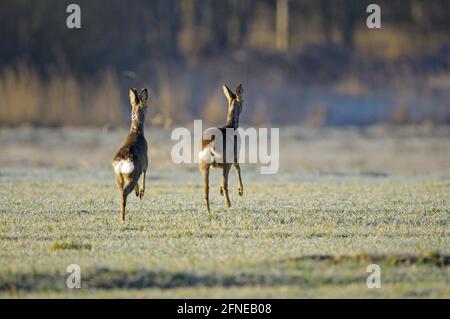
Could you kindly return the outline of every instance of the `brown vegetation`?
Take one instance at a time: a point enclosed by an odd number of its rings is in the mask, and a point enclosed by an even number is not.
[[[182,124],[201,117],[215,123],[225,111],[225,102],[217,98],[222,83],[242,82],[247,89],[248,107],[253,110],[243,115],[242,123],[282,125],[365,125],[386,122],[405,124],[428,122],[449,124],[450,72],[450,2],[445,0],[425,1],[379,1],[382,11],[382,29],[370,30],[365,25],[367,1],[350,0],[342,1],[321,0],[209,1],[175,0],[155,1],[135,0],[132,6],[124,2],[79,0],[82,11],[82,30],[71,30],[65,27],[65,3],[57,0],[30,2],[4,0],[0,4],[0,28],[2,32],[2,49],[0,53],[0,125],[7,126],[107,125],[111,126],[126,125],[129,112],[124,93],[131,87],[148,87],[154,100],[148,118],[152,125],[167,127]]]
[[[81,81],[70,75],[53,74],[46,81],[39,77],[36,70],[24,64],[20,64],[16,67],[7,67],[0,76],[0,94],[2,106],[0,110],[0,124],[19,125],[43,125],[47,126],[64,125],[119,125],[123,119],[120,90],[116,73],[111,71],[103,73],[90,80]]]

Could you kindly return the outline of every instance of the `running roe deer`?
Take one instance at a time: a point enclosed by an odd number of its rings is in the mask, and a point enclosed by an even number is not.
[[[142,200],[145,190],[145,176],[148,164],[147,147],[147,143],[144,134],[144,125],[147,108],[146,104],[148,96],[147,90],[145,87],[138,96],[136,89],[130,89],[129,94],[131,106],[131,125],[130,132],[122,145],[113,158],[112,164],[115,174],[115,179],[120,193],[121,213],[121,220],[125,221],[125,212],[127,196],[134,190],[137,196]],[[142,175],[142,183],[140,187],[138,181]]]
[[[239,84],[236,89],[236,93],[234,93],[225,85],[223,85],[223,90],[228,102],[228,111],[226,125],[220,128],[215,129],[215,131],[219,130],[222,137],[223,146],[219,146],[216,150],[215,140],[214,136],[207,136],[203,134],[200,146],[199,159],[199,167],[204,179],[204,194],[207,211],[210,212],[209,195],[209,173],[210,167],[217,167],[222,168],[222,181],[220,189],[220,194],[224,196],[227,207],[230,207],[231,205],[228,193],[228,176],[232,164],[227,161],[225,156],[226,152],[227,137],[226,133],[227,129],[237,130],[239,123],[239,118],[243,105],[243,99],[242,101],[243,91],[242,84]],[[238,183],[238,192],[241,197],[243,194],[243,186],[241,177],[240,168],[237,158],[236,140],[230,141],[231,137],[228,135],[228,145],[234,145],[234,155],[233,164],[237,171]],[[222,155],[217,149],[222,149]],[[218,162],[219,156],[221,158]]]

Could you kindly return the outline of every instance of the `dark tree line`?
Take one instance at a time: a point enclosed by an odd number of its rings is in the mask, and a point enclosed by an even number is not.
[[[277,37],[287,37],[287,43],[278,51],[295,53],[305,30],[317,36],[318,42],[324,45],[354,49],[354,30],[363,24],[367,15],[365,8],[371,2],[362,0],[223,0],[219,1],[203,0],[138,0],[124,1],[116,0],[76,1],[82,7],[82,30],[68,30],[65,25],[67,14],[64,8],[73,1],[49,0],[2,0],[0,4],[0,27],[2,41],[0,55],[0,66],[21,61],[25,61],[41,68],[51,65],[64,66],[80,72],[89,72],[98,68],[107,67],[137,66],[140,61],[151,58],[165,58],[177,60],[193,57],[201,58],[219,55],[238,48],[245,48],[277,53]],[[419,0],[394,0],[390,1],[378,1],[382,8],[383,23],[409,29],[412,34],[450,30],[450,2],[446,0],[423,1]],[[285,3],[288,7],[288,16],[276,13]],[[284,24],[276,20],[287,18],[287,29],[275,30]],[[263,44],[255,47],[252,43],[254,37]]]

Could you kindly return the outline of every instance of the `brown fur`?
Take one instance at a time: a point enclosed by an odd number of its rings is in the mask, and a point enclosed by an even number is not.
[[[144,136],[144,125],[147,106],[146,104],[148,96],[147,89],[143,89],[138,97],[136,89],[130,89],[129,93],[130,97],[130,101],[132,108],[131,115],[132,115],[130,132],[120,148],[116,153],[112,161],[113,168],[115,168],[115,163],[128,160],[133,164],[133,170],[128,173],[122,173],[115,171],[115,177],[117,186],[119,190],[121,203],[121,220],[125,221],[125,212],[127,196],[134,190],[137,196],[142,200],[145,190],[145,176],[148,164],[148,157],[147,152],[148,148],[146,140]],[[142,175],[142,183],[139,187],[139,179]]]
[[[227,207],[231,207],[231,204],[228,192],[228,177],[232,164],[227,162],[225,157],[226,153],[225,144],[226,146],[226,129],[229,128],[237,129],[239,124],[239,116],[242,111],[242,106],[243,102],[242,99],[243,91],[241,83],[236,89],[236,93],[234,93],[225,85],[223,85],[224,93],[228,101],[228,111],[226,125],[223,127],[219,128],[222,135],[222,140],[224,144],[223,151],[224,159],[222,163],[212,162],[214,163],[207,163],[200,159],[199,167],[204,180],[204,198],[207,211],[210,212],[209,195],[209,176],[210,166],[215,167],[222,168],[222,181],[220,189],[220,194],[224,196],[225,202]],[[238,180],[238,192],[241,197],[243,194],[243,186],[241,176],[239,163],[237,161],[236,148],[234,154],[234,167],[236,168]],[[214,137],[211,138],[203,136],[200,145],[200,150],[203,151],[214,139]]]

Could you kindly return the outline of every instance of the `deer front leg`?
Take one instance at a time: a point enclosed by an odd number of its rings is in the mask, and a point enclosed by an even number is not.
[[[140,195],[139,186],[138,183],[135,188],[135,193],[138,198]]]
[[[229,172],[231,165],[226,164],[223,168],[222,182],[222,186],[221,187],[223,190],[225,201],[227,207],[231,207],[231,205],[228,192],[228,180]]]
[[[145,191],[145,179],[146,171],[145,169],[142,173],[142,184],[140,188],[140,191],[139,196],[141,200],[144,195]]]
[[[238,191],[240,196],[244,195],[243,194],[243,183],[242,183],[240,167],[239,163],[234,163],[234,165],[236,169],[238,180]]]
[[[208,213],[210,213],[209,194],[209,165],[207,164],[201,164],[200,167],[201,172],[203,176],[204,184],[204,198],[206,206]]]

